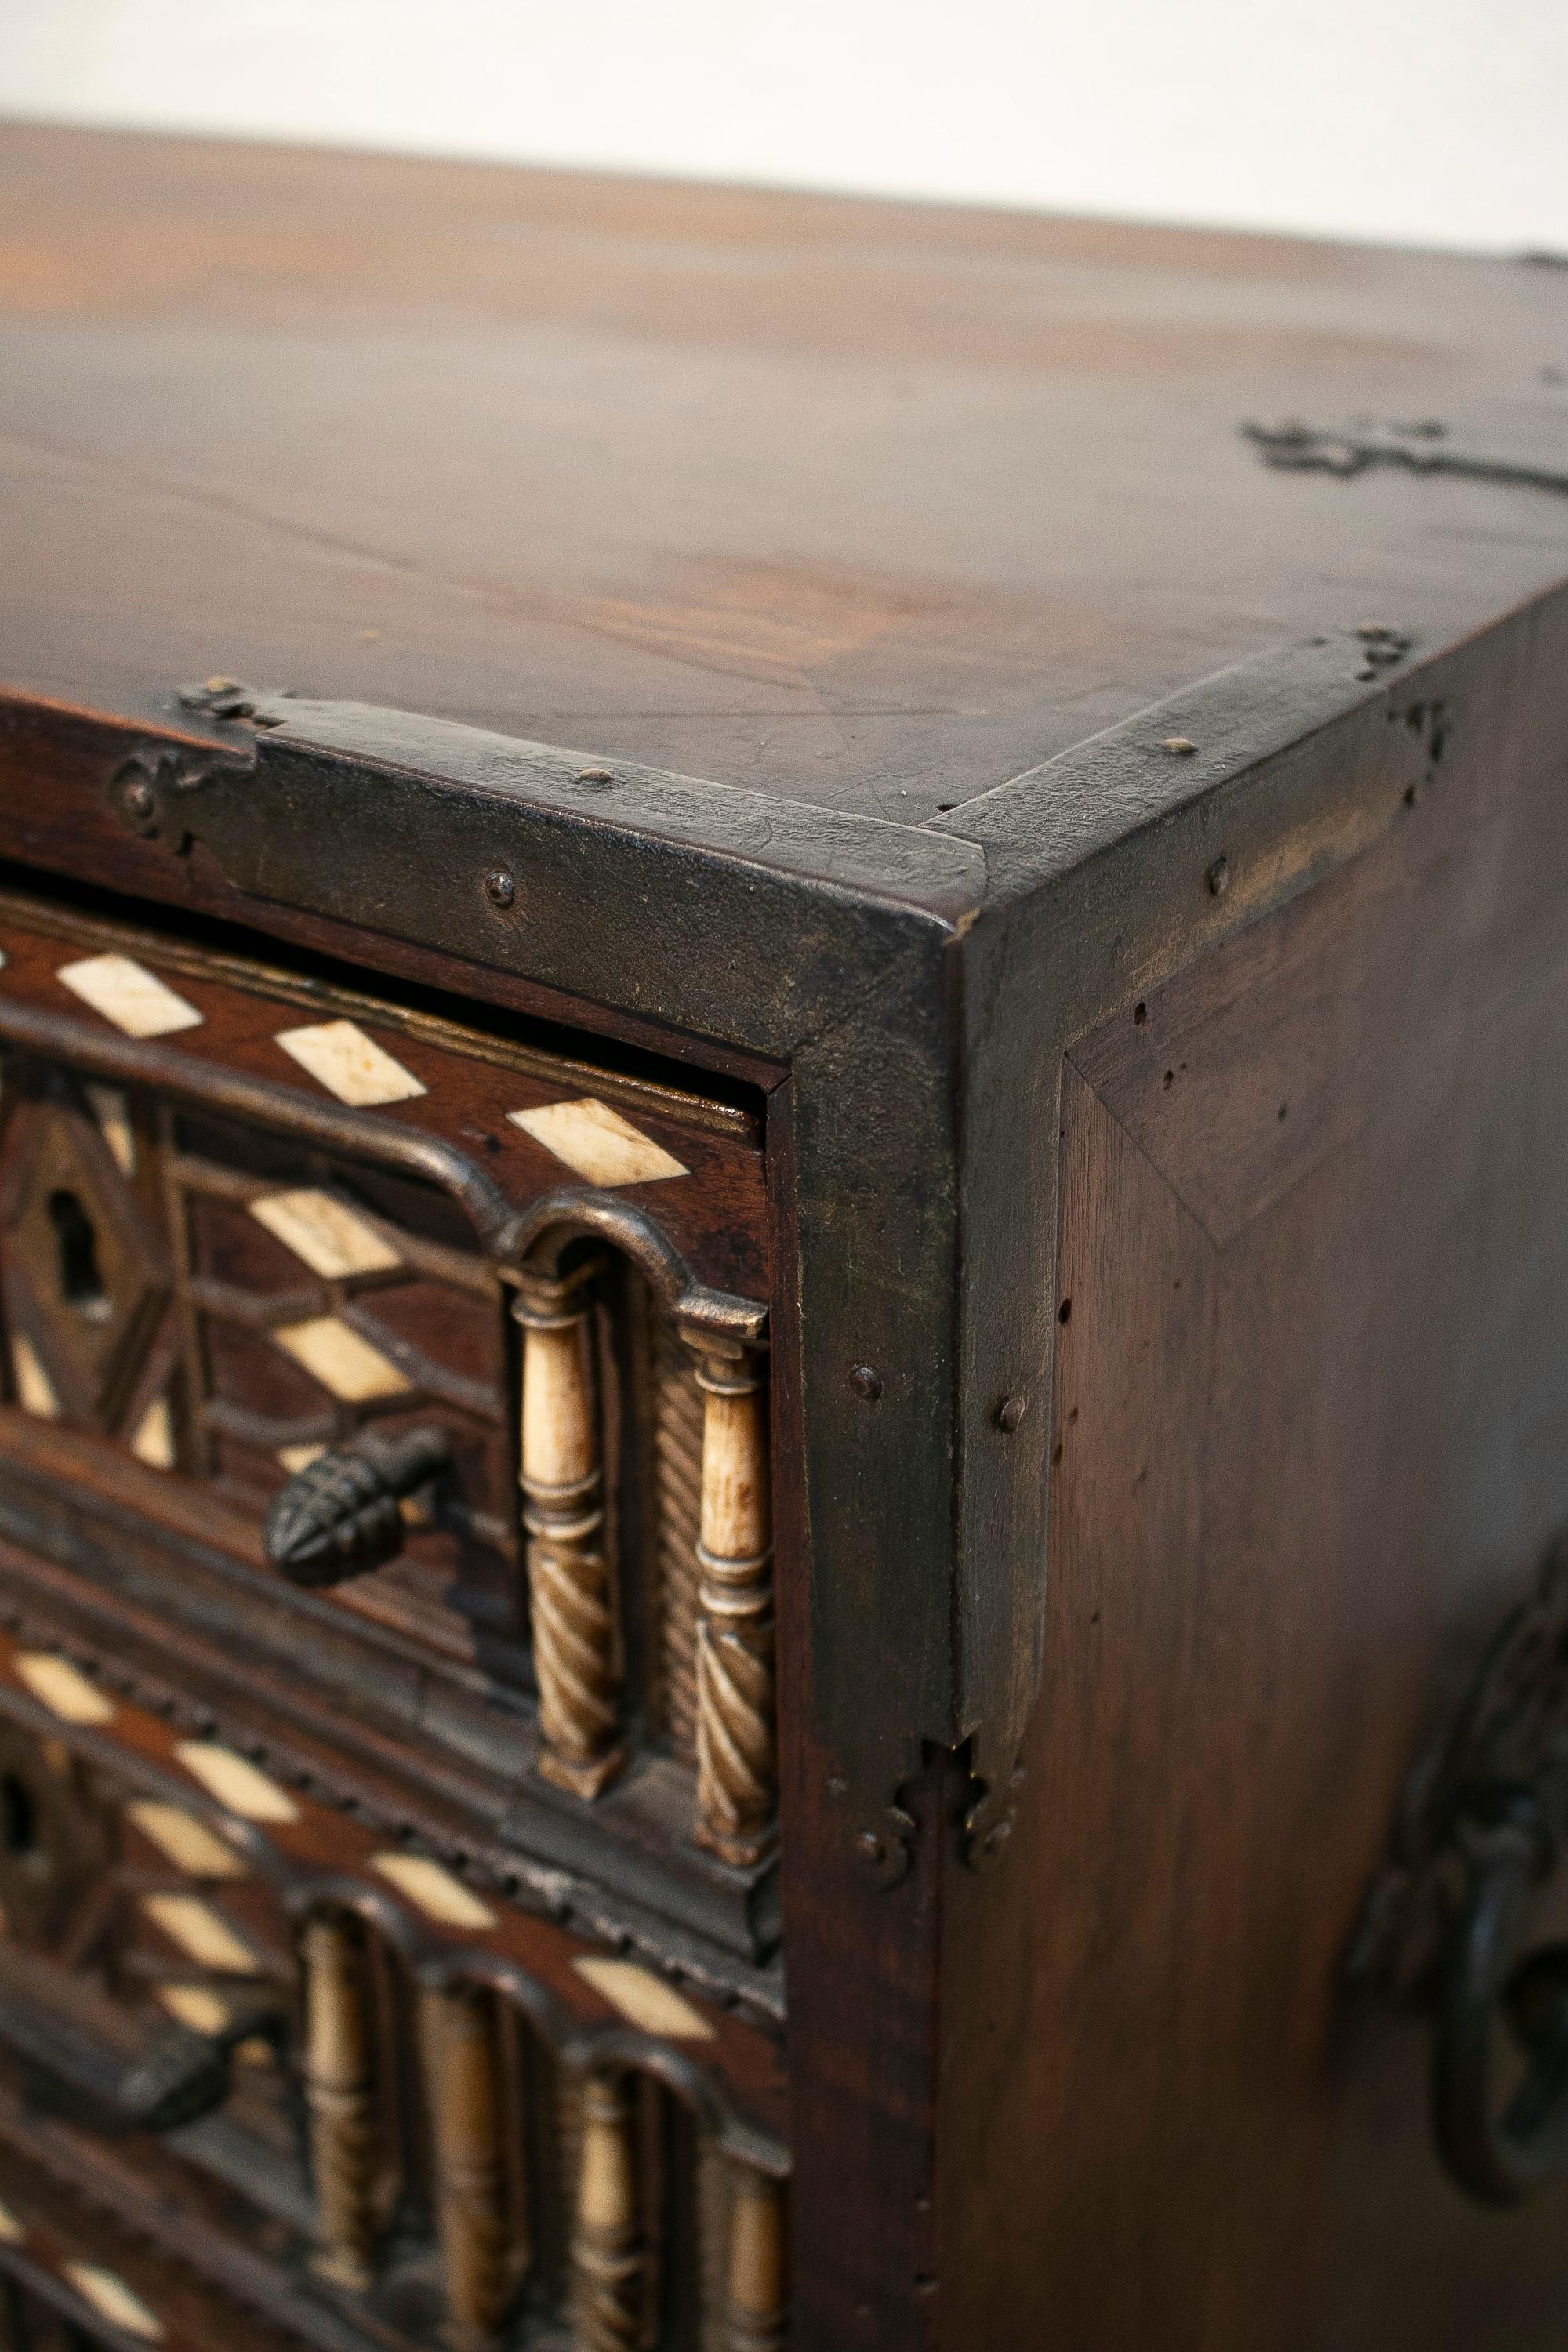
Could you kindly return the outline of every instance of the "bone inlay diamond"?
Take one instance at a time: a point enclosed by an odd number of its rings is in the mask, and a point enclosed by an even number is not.
[[[396,1365],[375,1346],[339,1318],[324,1317],[275,1328],[269,1336],[321,1384],[345,1402],[361,1402],[402,1392],[412,1385]]]
[[[221,1744],[205,1741],[181,1742],[174,1750],[178,1761],[230,1812],[251,1822],[290,1823],[299,1820],[299,1809],[284,1789],[247,1759]]]
[[[138,1038],[156,1037],[202,1024],[204,1016],[154,973],[122,954],[107,953],[63,966],[57,974],[62,983],[126,1034]]]
[[[394,1268],[403,1263],[399,1254],[378,1231],[345,1202],[321,1189],[303,1188],[267,1195],[249,1203],[250,1214],[322,1279],[332,1280]]]
[[[25,1412],[40,1418],[58,1419],[60,1408],[54,1388],[31,1342],[23,1334],[16,1334],[12,1339],[11,1353],[17,1402]]]
[[[641,2030],[666,2039],[711,2040],[715,2030],[675,1989],[636,1963],[592,1956],[575,1958],[573,1965],[579,1974],[627,2020]]]
[[[177,1867],[195,1876],[229,1879],[247,1875],[244,1864],[230,1847],[207,1824],[176,1806],[149,1800],[134,1801],[126,1807],[127,1814],[146,1838]]]
[[[587,1097],[507,1114],[507,1118],[595,1187],[626,1186],[687,1175],[687,1168],[649,1137],[598,1099]]]
[[[450,1927],[471,1929],[489,1928],[497,1925],[496,1915],[449,1872],[431,1858],[406,1853],[386,1853],[371,1857],[372,1866],[427,1916]]]
[[[203,1967],[227,1973],[247,1974],[255,1970],[257,1957],[216,1909],[195,1895],[154,1893],[141,1896],[141,1907],[163,1934],[191,1958]]]
[[[350,1107],[374,1107],[425,1095],[426,1087],[370,1036],[347,1019],[294,1028],[278,1034],[276,1043],[324,1087]]]
[[[157,1397],[149,1404],[130,1441],[131,1451],[135,1457],[150,1466],[165,1470],[173,1468],[176,1460],[173,1422],[166,1398]]]
[[[16,1671],[36,1698],[63,1721],[82,1725],[100,1725],[111,1720],[117,1712],[117,1704],[65,1658],[47,1652],[20,1652],[15,1657]]]
[[[136,1166],[135,1140],[126,1097],[118,1088],[89,1083],[85,1091],[95,1118],[111,1154],[123,1175],[132,1178]]]
[[[158,2318],[122,2279],[97,2263],[73,2260],[62,2264],[62,2274],[78,2294],[114,2327],[149,2342],[162,2341],[166,2332]]]

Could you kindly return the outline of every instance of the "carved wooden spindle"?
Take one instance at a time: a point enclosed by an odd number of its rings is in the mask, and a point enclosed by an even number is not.
[[[702,1573],[697,1645],[698,1691],[697,1722],[698,1777],[697,1841],[730,1862],[747,1865],[760,1859],[773,1841],[776,1790],[776,1749],[771,1517],[765,1398],[762,1369],[753,1355],[693,1341],[699,1352],[698,1381],[705,1395],[700,1537],[697,1553]]]
[[[449,2340],[463,2347],[482,2346],[492,2337],[503,2318],[512,2282],[508,2235],[498,2074],[499,2053],[491,2006],[485,1994],[464,1987],[426,1990],[423,2004],[423,2025],[436,2158],[438,2223],[443,2259]]]
[[[786,2191],[784,2182],[741,2160],[732,2165],[732,2205],[728,2270],[728,2305],[725,2316],[724,2352],[784,2352],[787,2327]]]
[[[374,2229],[374,2141],[371,2092],[369,2025],[357,1930],[342,1916],[317,1915],[307,1921],[302,1940],[305,1997],[304,2076],[317,2218],[317,2269],[338,2284],[361,2290],[371,2284]]]
[[[562,1279],[530,1274],[521,1286],[513,1311],[522,1330],[521,1485],[523,1492],[534,1658],[545,1747],[540,1770],[556,1784],[587,1799],[598,1795],[621,1766],[616,1632],[604,1547],[603,1463],[594,1364],[592,1265]]]
[[[644,2271],[638,2206],[634,2078],[619,2074],[589,2076],[583,2089],[580,2166],[573,2246],[574,2294],[574,2352],[626,2352],[641,2339]]]

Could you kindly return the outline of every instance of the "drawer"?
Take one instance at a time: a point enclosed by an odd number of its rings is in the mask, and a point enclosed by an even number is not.
[[[221,1741],[124,1700],[62,1651],[0,1639],[0,1892],[8,1932],[0,1954],[0,2177],[37,2175],[63,2198],[84,2184],[132,2242],[151,2231],[200,2279],[303,2339],[326,2344],[553,2343],[574,2317],[577,2342],[782,2345],[785,2158],[783,2070],[774,2035],[700,1990],[518,1906],[492,1875],[353,1820]],[[142,2273],[121,2281],[151,2314],[148,2339],[195,2342]],[[57,2220],[32,2233],[35,2261],[70,2284]]]
[[[760,1107],[540,1047],[497,1016],[353,990],[321,969],[287,969],[10,896],[0,900],[0,1286],[5,1325],[0,1530],[31,1559],[68,1574],[80,1609],[94,1590],[144,1614],[150,1662],[179,1641],[204,1686],[320,1725],[372,1769],[418,1774],[545,1864],[614,1880],[627,1898],[759,1959],[772,1939],[775,1783],[765,1335],[770,1233]]]

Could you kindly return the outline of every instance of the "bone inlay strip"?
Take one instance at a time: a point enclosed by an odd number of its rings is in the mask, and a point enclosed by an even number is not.
[[[589,1955],[574,1959],[575,1970],[631,2023],[651,2035],[668,2040],[713,2040],[713,2027],[673,1988],[637,1963]]]
[[[372,1866],[419,1910],[443,1925],[477,1930],[494,1927],[497,1916],[454,1875],[431,1858],[411,1854],[390,1853],[372,1856]]]
[[[163,2324],[124,2281],[99,2264],[79,2261],[63,2263],[61,2273],[77,2294],[115,2328],[147,2341],[161,2341],[165,2332]]]
[[[107,953],[64,965],[57,974],[61,983],[126,1034],[143,1039],[167,1034],[202,1024],[204,1016],[152,971],[122,954]]]

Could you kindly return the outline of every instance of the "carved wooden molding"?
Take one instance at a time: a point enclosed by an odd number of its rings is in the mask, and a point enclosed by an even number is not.
[[[697,1743],[699,1769],[697,1841],[731,1863],[749,1865],[761,1859],[773,1840],[777,1777],[772,1532],[765,1387],[762,1366],[751,1352],[721,1352],[707,1341],[697,1345],[699,1383],[704,1397],[700,1538],[697,1552],[702,1573],[697,1648]]]
[[[604,1543],[604,1474],[592,1321],[597,1261],[589,1260],[563,1278],[531,1273],[521,1286],[512,1311],[522,1330],[521,1483],[523,1493],[533,1649],[544,1748],[540,1768],[545,1778],[584,1798],[596,1797],[625,1761],[618,1720],[619,1683],[616,1625]]]
[[[374,2138],[371,2105],[370,2042],[363,1982],[356,1931],[342,1916],[319,1913],[307,1919],[302,1935],[305,2026],[303,2068],[318,2231],[317,2269],[335,2283],[361,2291],[371,2284],[374,2230]]]

